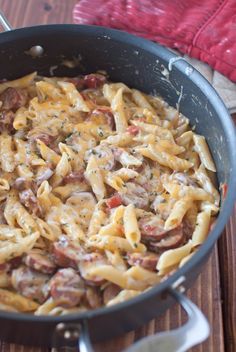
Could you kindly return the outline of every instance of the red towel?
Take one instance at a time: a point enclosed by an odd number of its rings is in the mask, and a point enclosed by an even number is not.
[[[81,0],[74,8],[73,14],[75,23],[99,25],[123,30],[144,37],[180,51],[205,62],[232,80],[236,82],[236,0],[125,0]]]

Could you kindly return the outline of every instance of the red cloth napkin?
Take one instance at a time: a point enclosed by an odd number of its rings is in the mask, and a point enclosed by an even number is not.
[[[236,81],[236,0],[124,0],[81,0],[74,8],[73,12],[74,22],[80,24],[88,24],[99,25],[124,30],[133,34],[144,37],[180,51],[207,63],[213,68],[225,75],[231,80]]]

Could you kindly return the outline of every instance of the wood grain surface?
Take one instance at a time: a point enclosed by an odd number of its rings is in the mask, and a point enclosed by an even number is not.
[[[211,334],[208,340],[202,344],[192,349],[191,352],[236,352],[236,277],[235,273],[236,269],[236,207],[232,216],[218,244],[214,249],[213,254],[193,287],[188,291],[187,295],[201,309],[208,319],[211,326]],[[0,8],[15,28],[25,26],[49,23],[72,23],[72,9],[77,0],[0,0]],[[119,352],[130,345],[135,341],[147,335],[153,334],[158,331],[169,330],[181,326],[184,322],[186,318],[178,305],[175,305],[162,316],[136,331],[131,332],[119,338],[96,345],[95,348],[97,352]],[[50,352],[49,349],[44,349],[32,347],[27,347],[0,342],[0,352]],[[57,352],[53,348],[51,352]]]

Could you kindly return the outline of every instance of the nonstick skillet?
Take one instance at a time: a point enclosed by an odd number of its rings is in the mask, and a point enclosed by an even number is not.
[[[55,317],[51,316],[38,316],[0,311],[0,338],[10,342],[32,345],[47,346],[79,346],[81,351],[92,351],[91,341],[99,341],[119,335],[136,328],[162,313],[177,300],[188,313],[189,321],[181,328],[171,332],[159,334],[142,340],[129,349],[132,351],[143,351],[148,342],[150,351],[184,351],[207,338],[209,331],[208,323],[198,308],[182,294],[194,282],[208,258],[231,213],[235,198],[236,188],[236,142],[235,129],[230,116],[222,101],[210,84],[189,64],[161,46],[123,32],[95,26],[63,25],[46,25],[12,30],[6,20],[2,18],[6,31],[0,34],[0,79],[15,79],[36,70],[41,75],[71,76],[105,70],[112,81],[121,81],[130,86],[145,92],[159,95],[172,106],[178,105],[180,111],[190,119],[191,125],[196,127],[196,132],[205,136],[212,153],[217,169],[218,183],[226,183],[228,187],[227,195],[221,205],[221,210],[215,226],[205,242],[189,262],[163,282],[137,297],[126,302],[107,308],[107,307],[81,313]]]

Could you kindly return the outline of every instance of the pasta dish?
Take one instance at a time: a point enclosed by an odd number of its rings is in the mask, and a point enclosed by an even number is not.
[[[159,97],[145,94],[122,83],[113,83],[108,80],[105,73],[101,72],[73,78],[41,77],[34,73],[13,81],[1,81],[0,86],[0,309],[9,311],[33,313],[37,315],[59,315],[112,305],[134,297],[164,280],[189,259],[206,238],[219,210],[220,197],[214,182],[215,166],[204,137],[195,133],[190,127],[188,119]]]

